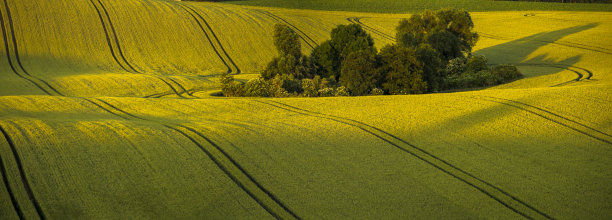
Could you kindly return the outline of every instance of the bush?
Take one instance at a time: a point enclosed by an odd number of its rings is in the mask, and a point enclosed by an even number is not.
[[[269,91],[271,86],[270,85],[266,80],[261,77],[257,77],[259,78],[252,79],[247,82],[244,86],[244,96],[255,97],[269,97],[270,95]]]
[[[316,97],[320,94],[318,93],[319,89],[319,82],[318,78],[314,79],[302,79],[302,83],[303,95],[307,97]]]
[[[476,73],[470,72],[466,72],[460,75],[453,75],[449,76],[445,79],[446,87],[450,89],[472,88],[477,87],[483,87],[496,85],[502,82],[502,78],[494,74],[488,70],[483,70]]]
[[[383,90],[378,88],[374,88],[370,93],[370,95],[376,96],[379,95],[384,95],[384,91]]]
[[[516,66],[507,64],[501,64],[496,66],[492,69],[492,73],[495,75],[500,77],[503,81],[504,82],[508,82],[522,77],[522,75]]]
[[[466,64],[465,69],[466,72],[470,72],[475,73],[485,70],[489,70],[488,61],[486,57],[482,56],[471,56]]]
[[[351,94],[356,96],[368,94],[371,89],[376,87],[378,82],[380,79],[376,66],[376,59],[372,51],[362,50],[360,51],[354,52],[349,55],[343,60],[341,74],[339,83],[347,88]]]
[[[335,88],[335,90],[334,95],[337,96],[348,96],[350,95],[348,89],[346,87],[342,86]]]
[[[222,88],[222,92],[224,96],[229,97],[239,97],[244,96],[244,86],[242,83],[234,81],[229,82],[226,86]]]
[[[334,89],[332,88],[326,87],[328,88],[323,88],[318,90],[319,96],[322,97],[330,97],[335,95],[334,93]]]

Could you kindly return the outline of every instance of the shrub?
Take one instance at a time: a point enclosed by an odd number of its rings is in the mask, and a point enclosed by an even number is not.
[[[376,96],[379,95],[384,95],[384,91],[383,90],[378,88],[374,88],[370,93],[370,95]]]
[[[347,88],[343,86],[340,86],[336,88],[334,94],[336,96],[348,96],[350,95],[348,90]]]
[[[318,92],[320,97],[329,97],[334,96],[334,89],[332,88],[327,87],[325,88],[319,89]]]
[[[488,61],[486,57],[482,56],[471,56],[466,64],[465,69],[466,72],[470,72],[475,73],[485,70],[489,70]]]
[[[516,66],[507,64],[501,64],[496,66],[492,69],[492,73],[495,75],[500,77],[503,81],[504,82],[508,82],[519,78],[523,76],[522,75]]]
[[[467,59],[462,57],[458,57],[449,61],[445,68],[446,75],[448,76],[459,75],[467,71]]]
[[[460,75],[453,75],[449,76],[445,79],[446,87],[450,89],[471,88],[478,87],[482,87],[496,85],[502,82],[502,78],[494,74],[488,70],[484,70],[475,73],[473,72],[466,72]]]
[[[227,97],[237,97],[244,96],[244,84],[235,81],[231,81],[231,82],[226,85],[228,86],[223,87],[222,90],[223,95]]]
[[[261,77],[257,77],[259,78],[252,79],[247,82],[244,86],[244,96],[257,97],[269,97],[270,95],[269,90],[270,92],[270,86],[268,82]]]
[[[307,97],[316,97],[320,94],[318,93],[319,89],[319,84],[320,84],[318,76],[314,79],[302,79],[302,83],[303,95]]]

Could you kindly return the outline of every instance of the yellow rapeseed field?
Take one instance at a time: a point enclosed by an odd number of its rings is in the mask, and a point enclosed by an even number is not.
[[[526,77],[500,86],[469,91],[420,95],[312,98],[224,98],[210,95],[219,91],[217,76],[227,71],[242,81],[254,78],[276,54],[272,40],[273,24],[287,23],[301,35],[303,53],[310,53],[313,47],[329,38],[329,31],[338,24],[360,23],[375,38],[377,49],[394,42],[396,23],[411,15],[320,11],[242,6],[225,4],[143,0],[98,0],[70,1],[0,0],[2,37],[0,48],[0,174],[0,219],[174,219],[323,219],[518,219],[612,219],[612,75],[612,12],[524,11],[471,13],[480,39],[473,53],[488,56],[490,64],[515,63]]]

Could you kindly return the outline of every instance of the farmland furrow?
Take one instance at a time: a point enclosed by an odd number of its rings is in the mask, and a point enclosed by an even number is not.
[[[212,28],[206,20],[192,7],[185,4],[178,4],[181,8],[185,10],[187,13],[191,15],[198,25],[206,37],[216,53],[224,64],[228,69],[227,73],[241,74],[240,68],[236,64],[227,52],[223,46],[215,33]],[[227,61],[229,61],[235,69],[235,71],[233,71]],[[217,48],[219,48],[223,53],[223,57],[220,53]],[[204,27],[204,26],[206,26],[207,32]],[[209,32],[211,36],[213,37],[209,36]],[[214,37],[214,41],[212,40]]]
[[[30,183],[25,173],[21,159],[14,143],[5,128],[0,125],[0,131],[3,135],[8,143],[9,147],[10,147],[17,165],[20,176],[25,190],[37,213],[40,219],[46,219],[45,213],[43,211],[31,188]]]
[[[2,13],[2,8],[0,5],[0,19],[5,49],[6,47],[7,58],[12,71],[18,76],[32,83],[46,94],[51,95],[55,94],[57,95],[64,96],[59,91],[44,80],[40,78],[31,75],[23,66],[20,59],[19,54],[16,37],[14,31],[13,23],[10,11],[7,0],[4,0],[4,6],[6,13]],[[16,64],[12,62],[14,58],[16,60]],[[9,23],[5,25],[5,20]],[[4,14],[8,17],[5,19]],[[17,64],[19,68],[16,67]],[[10,40],[7,38],[11,38]]]
[[[543,43],[554,44],[568,47],[582,49],[590,51],[608,54],[612,55],[612,51],[608,49],[600,47],[583,44],[564,41],[555,41],[535,40],[529,40]],[[477,33],[482,37],[499,40],[517,41],[521,41],[521,39],[518,39],[507,37],[498,36],[490,34],[479,32]]]
[[[99,0],[89,0],[94,8],[98,14],[105,33],[108,45],[111,51],[112,55],[115,60],[125,71],[129,72],[142,73],[129,63],[125,57],[121,48],[117,34],[113,25],[109,14],[106,8],[103,3]],[[124,64],[119,60],[117,55],[119,55]],[[132,70],[130,72],[126,66]],[[109,33],[112,33],[112,38],[111,36]],[[100,5],[96,5],[96,1],[98,4]]]
[[[510,107],[518,109],[530,113],[547,120],[572,130],[590,137],[602,142],[612,145],[612,140],[606,140],[606,138],[612,138],[612,135],[578,122],[545,109],[521,102],[507,99],[488,96],[483,96],[476,99],[480,99],[501,104]],[[596,134],[589,133],[594,131]],[[578,127],[582,127],[582,129],[576,128]],[[569,125],[574,123],[574,126]]]
[[[25,218],[24,214],[19,205],[15,197],[9,182],[8,177],[7,171],[4,165],[1,154],[0,156],[0,173],[2,174],[3,182],[8,193],[13,207],[15,211],[18,215],[21,220],[25,219]]]
[[[257,102],[275,107],[287,111],[299,114],[333,121],[357,128],[395,147],[403,152],[407,153],[428,164],[456,179],[465,183],[483,193],[509,209],[529,219],[553,219],[552,217],[498,187],[491,184],[473,175],[438,157],[398,137],[373,126],[355,120],[311,111],[299,108],[286,104],[274,101],[267,102],[255,100]]]
[[[371,27],[362,23],[360,19],[362,19],[363,18],[355,17],[350,17],[345,19],[354,24],[358,24],[362,26],[364,29],[368,30],[373,33],[381,37],[392,41],[396,41],[396,38]]]
[[[299,37],[312,49],[314,49],[317,45],[318,47],[318,43],[300,29],[298,28],[281,17],[267,11],[255,9],[254,11],[267,16],[278,22],[287,24],[288,25],[297,33],[298,33]]]
[[[175,131],[187,138],[196,145],[239,187],[252,198],[271,215],[278,219],[301,219],[272,193],[264,187],[232,157],[218,145],[209,138],[191,127],[179,124],[168,124],[136,116],[121,109],[101,99],[83,99],[109,113],[124,119],[129,120],[136,119],[156,123]],[[198,137],[202,139],[207,143],[214,148],[206,148],[201,142],[197,141]],[[189,133],[195,134],[195,136],[187,134]]]

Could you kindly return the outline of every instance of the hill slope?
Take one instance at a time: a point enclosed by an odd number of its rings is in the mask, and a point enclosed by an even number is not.
[[[395,24],[409,15],[279,9],[209,3],[181,3],[165,1],[107,0],[76,1],[22,1],[4,0],[0,2],[3,39],[0,54],[0,174],[0,219],[39,218],[256,218],[404,219],[409,218],[554,218],[611,219],[612,143],[612,70],[609,63],[612,59],[612,15],[608,12],[533,12],[536,16],[524,16],[525,12],[479,12],[471,14],[481,38],[475,52],[488,56],[491,63],[516,63],[528,77],[505,85],[476,91],[408,96],[267,99],[255,98],[219,98],[208,95],[218,89],[214,76],[229,71],[242,80],[253,76],[275,55],[270,34],[275,22],[290,23],[301,35],[305,54],[325,39],[335,24],[361,23],[374,36],[378,48],[393,41]]]

